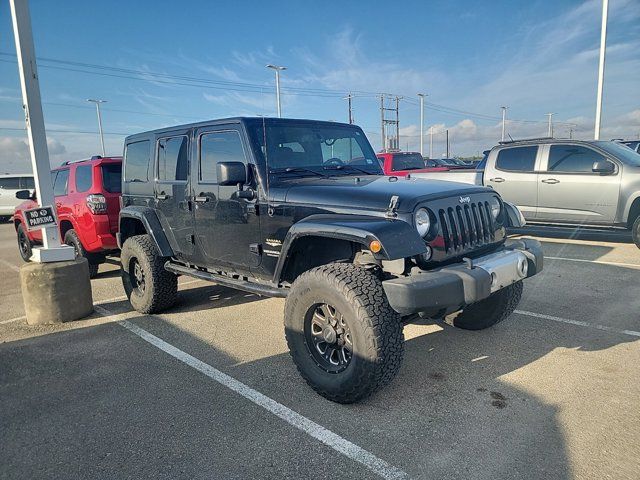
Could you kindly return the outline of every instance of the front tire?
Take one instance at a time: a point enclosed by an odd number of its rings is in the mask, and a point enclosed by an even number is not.
[[[124,243],[121,253],[121,261],[122,265],[121,276],[125,292],[133,308],[139,312],[147,314],[156,313],[171,307],[177,298],[177,276],[165,270],[164,265],[168,258],[161,256],[154,242],[148,234],[129,237]]]
[[[83,257],[87,259],[89,268],[89,277],[94,278],[97,276],[99,265],[91,262],[90,256],[83,246],[79,238],[77,232],[73,229],[69,229],[65,234],[64,239],[64,243],[74,248],[76,258]]]
[[[315,391],[329,400],[341,403],[352,403],[365,398],[389,383],[395,377],[401,366],[404,349],[404,340],[400,316],[389,306],[379,279],[369,272],[352,264],[329,264],[308,271],[299,276],[293,284],[285,302],[285,334],[292,358],[303,378]]]
[[[461,312],[453,315],[451,319],[454,326],[466,330],[480,330],[488,328],[502,321],[511,315],[517,307],[521,299],[523,291],[523,282],[519,281],[492,294],[487,298],[464,308]]]
[[[634,222],[631,231],[632,229],[632,237],[635,244],[639,249],[640,247],[640,215],[638,215]]]
[[[22,259],[26,262],[30,262],[32,254],[32,249],[33,245],[27,235],[23,224],[19,223],[16,231],[19,250],[20,255]]]

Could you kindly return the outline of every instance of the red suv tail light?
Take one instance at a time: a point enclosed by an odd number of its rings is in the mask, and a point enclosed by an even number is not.
[[[88,207],[93,214],[103,214],[107,212],[107,206],[106,199],[104,195],[98,194],[91,194],[86,197],[86,202]]]

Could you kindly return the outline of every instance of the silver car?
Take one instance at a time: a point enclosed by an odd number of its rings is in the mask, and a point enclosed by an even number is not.
[[[33,175],[29,174],[6,174],[4,175],[0,175],[0,222],[6,222],[12,215],[13,217],[15,207],[23,201],[16,198],[16,191],[27,189],[32,190],[35,188]]]
[[[484,173],[483,184],[492,186],[504,199],[517,205],[527,220],[531,222],[588,226],[620,227],[632,230],[634,241],[640,248],[640,155],[627,147],[611,141],[589,141],[546,139],[516,142],[505,142],[493,148],[488,156]]]

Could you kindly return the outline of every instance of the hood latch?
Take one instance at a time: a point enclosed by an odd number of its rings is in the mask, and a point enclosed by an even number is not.
[[[399,196],[395,195],[393,195],[390,200],[390,202],[387,210],[385,214],[386,218],[396,218],[397,216],[397,211],[399,200]]]

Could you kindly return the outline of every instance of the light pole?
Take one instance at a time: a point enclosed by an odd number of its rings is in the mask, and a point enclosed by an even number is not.
[[[502,126],[501,141],[504,141],[505,139],[505,131],[506,115],[506,111],[508,107],[504,106],[499,107],[502,109]]]
[[[548,117],[548,137],[552,138],[553,136],[553,122],[552,118],[554,114],[555,113],[548,113],[546,114]]]
[[[265,66],[275,71],[276,92],[277,115],[280,119],[281,115],[281,110],[280,89],[280,71],[286,70],[287,68],[283,66],[279,66],[271,64]]]
[[[100,139],[102,151],[102,156],[104,157],[106,156],[103,131],[101,118],[100,103],[106,103],[106,100],[96,99],[87,99],[88,102],[95,103],[96,107],[98,122]]]
[[[422,93],[418,93],[417,95],[419,96],[420,100],[420,153],[424,158],[424,143],[423,139],[424,131],[424,98],[426,95]]]
[[[601,36],[598,78],[598,85],[597,96],[596,111],[594,139],[599,141],[600,137],[602,106],[603,88],[605,64],[606,42],[608,10],[608,0],[603,0]]]

